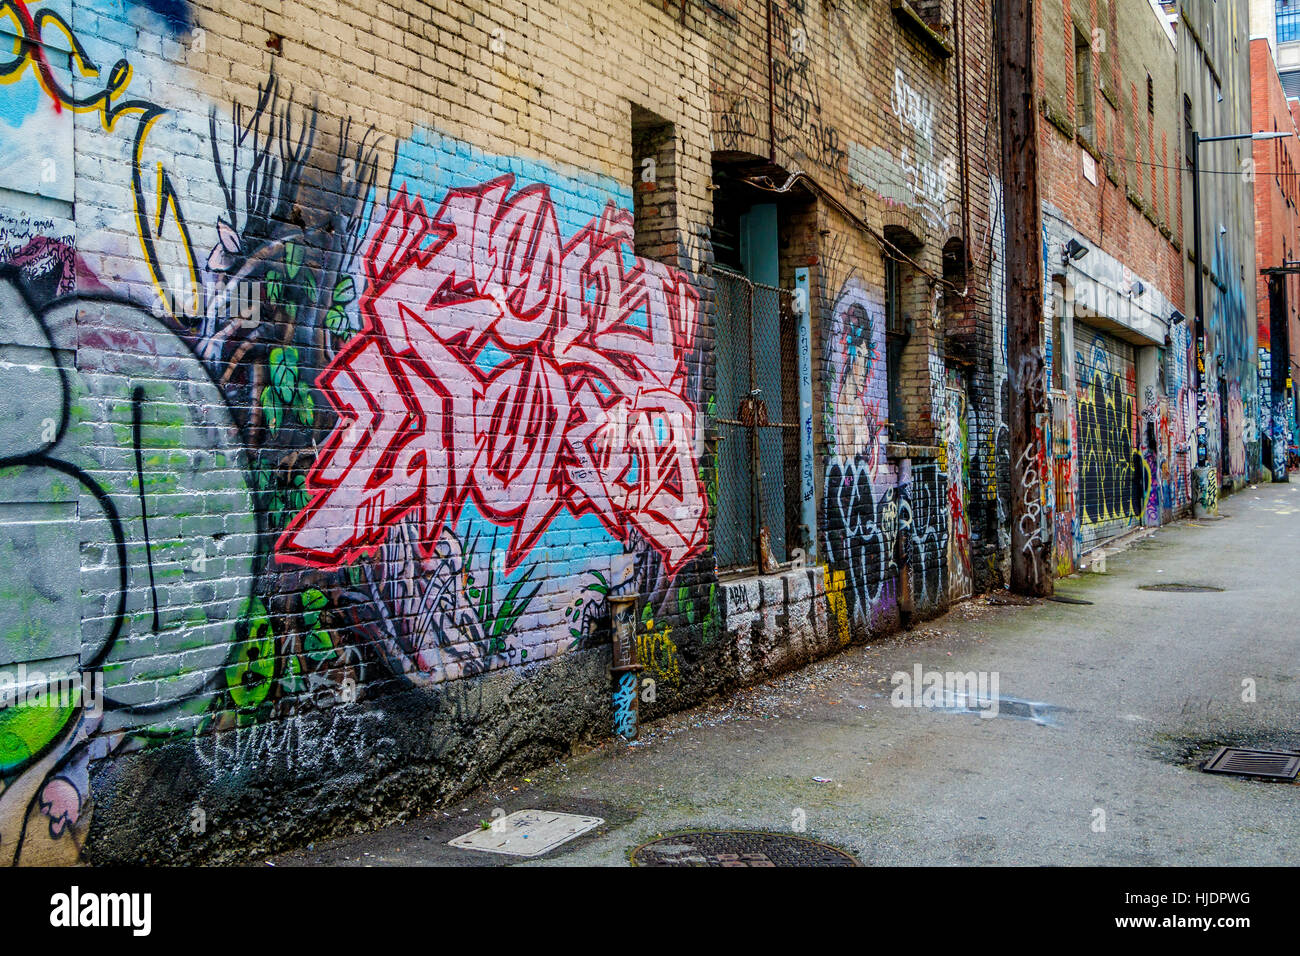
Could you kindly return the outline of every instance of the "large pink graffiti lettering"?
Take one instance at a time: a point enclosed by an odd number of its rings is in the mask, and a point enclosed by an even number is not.
[[[331,567],[375,548],[395,521],[412,512],[418,517],[423,547],[431,554],[444,524],[455,524],[468,497],[489,521],[513,528],[506,568],[518,566],[561,509],[594,514],[614,538],[626,541],[633,528],[657,550],[672,574],[705,545],[707,505],[695,466],[696,410],[688,397],[686,360],[694,345],[699,298],[682,272],[632,255],[632,217],[611,204],[564,245],[547,187],[534,184],[510,193],[515,178],[507,175],[473,188],[451,190],[431,217],[420,200],[399,192],[372,236],[366,256],[367,287],[360,303],[365,326],[332,361],[317,383],[340,417],[307,481],[313,496],[277,542],[281,559]]]

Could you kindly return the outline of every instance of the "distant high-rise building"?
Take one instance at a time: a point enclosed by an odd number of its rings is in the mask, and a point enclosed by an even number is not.
[[[1252,38],[1263,37],[1268,39],[1278,70],[1284,92],[1288,98],[1300,96],[1300,0],[1250,0],[1250,31]]]

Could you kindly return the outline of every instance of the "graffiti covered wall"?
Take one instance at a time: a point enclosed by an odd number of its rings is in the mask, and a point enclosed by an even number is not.
[[[830,64],[864,61],[853,24],[799,2],[776,6],[775,128],[762,130],[748,84],[752,57],[724,68],[736,36],[717,11],[636,3],[611,11],[586,0],[528,0],[525,17],[460,1],[427,13],[422,29],[394,30],[405,14],[255,1],[252,20],[186,3],[0,0],[14,55],[0,68],[0,154],[15,172],[0,211],[0,400],[5,404],[0,576],[7,588],[0,653],[0,857],[4,863],[229,860],[431,808],[505,772],[565,753],[575,740],[628,730],[632,706],[649,718],[943,608],[996,579],[999,523],[994,355],[996,146],[983,123],[963,170],[954,126],[939,107],[956,77],[911,55],[917,37],[874,19],[900,64],[876,84],[889,115],[869,116]],[[811,330],[801,345],[812,384],[803,467],[816,561],[798,555],[778,574],[719,582],[712,552],[719,490],[713,451],[715,350],[711,295],[712,150],[745,152],[768,133],[789,171],[804,170],[861,214],[925,240],[906,289],[915,330],[903,364],[910,444],[890,434],[882,245],[826,202],[808,214]],[[640,682],[610,683],[610,597],[636,594]],[[972,103],[987,102],[989,24],[973,12],[966,58]],[[851,156],[889,146],[889,182],[866,182]],[[969,277],[945,276],[944,256],[956,240],[968,244]]]
[[[885,330],[882,298],[859,279],[849,278],[832,306],[830,326],[825,337],[824,422],[827,453],[824,483],[824,550],[829,567],[844,574],[845,609],[851,630],[865,635],[897,624],[900,594],[920,607],[935,606],[948,599],[949,479],[937,460],[892,456],[889,449]]]
[[[816,206],[815,230],[791,221],[781,249],[811,271],[815,402],[822,419],[816,436],[817,548],[831,620],[837,633],[862,639],[995,584],[999,578],[998,415],[994,323],[1001,320],[1000,225],[997,125],[990,120],[992,33],[987,10],[963,1],[943,28],[956,51],[925,46],[935,35],[869,8],[820,6],[796,0],[713,8],[710,83],[714,144],[720,162],[768,160],[772,187],[805,185]],[[895,241],[908,249],[897,310],[906,316],[906,341],[890,359],[886,333],[886,261],[902,262]],[[891,373],[899,408],[891,415]]]
[[[706,70],[700,24],[646,8],[618,23],[579,4],[538,4],[535,13],[574,37],[557,51],[594,82],[578,88],[550,74],[518,20],[452,5],[443,33],[398,36],[379,53],[340,41],[370,28],[370,17],[290,5],[282,37],[188,5],[6,0],[0,7],[13,47],[0,100],[0,155],[19,170],[0,212],[0,301],[6,417],[1,570],[8,594],[0,653],[0,858],[7,862],[182,858],[231,852],[232,835],[191,829],[191,810],[234,815],[231,772],[288,787],[345,773],[362,753],[371,788],[411,765],[428,767],[388,813],[609,726],[607,596],[618,591],[641,594],[645,650],[671,708],[710,688],[717,596],[710,577],[710,501],[703,468],[702,294],[688,270],[637,255],[630,102],[676,125],[669,191],[686,221],[707,222],[706,127],[677,97],[700,94]],[[526,686],[537,701],[533,727],[509,721],[509,688]],[[658,86],[628,76],[620,57],[675,64]],[[152,800],[116,800],[163,767],[172,787]],[[450,80],[389,79],[410,57]],[[265,847],[297,828],[286,803]],[[308,812],[305,826],[328,827],[328,812]],[[577,122],[602,133],[572,136]]]

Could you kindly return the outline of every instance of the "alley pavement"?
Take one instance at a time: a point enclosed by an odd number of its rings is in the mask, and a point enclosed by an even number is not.
[[[1138,536],[1107,558],[1105,574],[1082,574],[1056,582],[1059,600],[1017,604],[1004,593],[972,599],[904,634],[890,635],[706,705],[644,726],[636,745],[612,741],[419,819],[281,855],[273,865],[354,864],[505,865],[518,860],[446,845],[502,809],[545,808],[601,816],[605,825],[525,865],[627,865],[632,849],[665,833],[703,828],[797,831],[847,849],[866,865],[1081,864],[1123,865],[1294,864],[1300,857],[1300,786],[1205,774],[1197,766],[1221,744],[1300,750],[1300,480],[1260,485],[1223,499],[1219,520],[1186,520]],[[997,716],[891,705],[892,673],[926,671],[996,673],[1003,703]],[[1205,592],[1142,590],[1160,584],[1191,584],[1223,589]]]

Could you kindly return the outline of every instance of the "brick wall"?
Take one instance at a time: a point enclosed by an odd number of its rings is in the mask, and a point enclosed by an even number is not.
[[[7,67],[0,151],[14,175],[0,199],[6,435],[0,568],[9,587],[0,665],[1,692],[55,688],[64,676],[104,690],[46,708],[6,699],[0,717],[0,859],[11,862],[226,860],[420,812],[612,730],[608,598],[637,594],[642,716],[648,719],[940,608],[997,576],[997,146],[989,114],[990,28],[978,4],[919,6],[910,27],[883,2],[848,7],[772,4],[772,97],[768,93],[766,5],[508,0],[500,4],[267,0],[121,7],[67,0],[4,0],[22,54]],[[782,204],[781,285],[810,269],[815,461],[816,561],[740,582],[718,581],[713,242],[715,171],[749,161],[769,191],[804,173]],[[907,234],[906,302],[914,328],[900,372],[912,448],[887,447],[883,326],[884,257]],[[964,245],[969,271],[943,263],[954,239]]]
[[[25,362],[3,391],[12,405],[6,492],[5,575],[11,590],[3,665],[35,686],[61,673],[103,677],[105,706],[0,710],[6,781],[0,800],[0,858],[25,862],[71,857],[181,859],[260,849],[347,822],[405,813],[584,736],[609,732],[607,595],[636,591],[660,707],[680,707],[719,680],[708,546],[709,494],[699,468],[703,394],[700,290],[679,264],[678,224],[709,221],[706,26],[699,13],[630,2],[617,10],[580,3],[293,3],[178,4],[171,20],[138,7],[13,1],[5,7],[30,44],[6,77],[5,154],[34,171],[6,193],[6,358]],[[352,815],[308,796],[322,785],[371,797]],[[160,774],[175,783],[156,799],[127,800],[141,779]],[[46,67],[37,41],[80,51],[69,80],[65,57]],[[255,814],[245,804],[258,789],[278,796]],[[66,89],[103,106],[73,111]],[[510,716],[520,695],[532,698],[527,719]]]
[[[1047,469],[1054,553],[1059,574],[1077,569],[1084,550],[1132,527],[1168,519],[1184,482],[1185,460],[1177,455],[1178,435],[1187,432],[1184,400],[1165,395],[1169,383],[1153,371],[1151,380],[1139,380],[1137,369],[1165,366],[1173,312],[1184,308],[1181,225],[1182,190],[1181,105],[1173,35],[1147,0],[1041,0],[1038,28],[1040,188],[1048,225],[1045,242],[1045,274],[1059,289],[1055,302],[1046,302],[1044,335],[1054,406],[1051,422],[1052,459]],[[1065,264],[1062,246],[1071,239],[1084,245],[1084,258]],[[1104,355],[1127,349],[1118,372]],[[1111,334],[1119,328],[1124,341],[1086,323],[1098,320]],[[1150,362],[1134,360],[1133,345],[1146,352]]]
[[[811,273],[815,390],[822,426],[818,433],[818,553],[845,632],[861,636],[894,626],[902,612],[943,606],[950,593],[966,593],[972,577],[985,587],[998,575],[997,391],[993,374],[996,313],[1001,281],[993,210],[998,144],[990,114],[991,33],[986,10],[974,4],[915,6],[900,12],[883,3],[861,5],[732,2],[715,5],[711,80],[716,158],[723,163],[749,163],[777,188],[798,174],[797,186],[820,211],[816,242],[791,246]],[[903,420],[890,416],[885,257],[899,258],[899,304],[910,330],[896,373]],[[945,441],[949,367],[963,380],[968,439],[959,460],[948,460]],[[943,249],[956,239],[964,248],[970,267],[945,284]],[[773,67],[768,69],[769,16]]]
[[[1253,142],[1255,217],[1257,345],[1259,360],[1259,426],[1262,442],[1270,452],[1263,456],[1263,465],[1274,472],[1286,472],[1286,447],[1292,443],[1290,401],[1284,385],[1292,355],[1300,343],[1291,332],[1300,324],[1300,276],[1282,274],[1272,281],[1279,285],[1275,293],[1284,300],[1277,321],[1278,341],[1273,341],[1274,323],[1269,277],[1262,270],[1280,267],[1287,261],[1300,258],[1300,216],[1297,178],[1300,174],[1300,148],[1296,146],[1294,117],[1282,89],[1267,39],[1251,40],[1252,130],[1290,132],[1289,138]]]
[[[1146,0],[1112,0],[1111,4],[1060,0],[1042,0],[1039,27],[1041,193],[1043,201],[1057,208],[1078,231],[1133,267],[1133,271],[1154,284],[1175,303],[1183,300],[1178,216],[1181,203],[1181,111],[1175,68],[1175,48]],[[1106,82],[1092,92],[1095,120],[1091,135],[1078,132],[1074,30],[1087,37],[1093,83]],[[1148,109],[1147,76],[1153,92]]]

